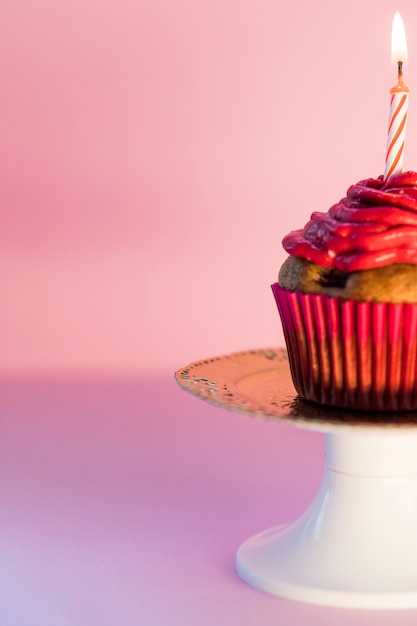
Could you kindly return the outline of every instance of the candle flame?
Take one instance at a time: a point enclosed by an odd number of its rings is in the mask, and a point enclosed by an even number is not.
[[[399,62],[406,62],[408,58],[407,44],[406,39],[404,24],[401,16],[398,10],[394,15],[392,27],[391,50],[391,55],[392,61],[396,64]]]

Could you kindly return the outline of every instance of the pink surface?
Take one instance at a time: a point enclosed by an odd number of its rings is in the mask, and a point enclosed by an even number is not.
[[[0,623],[22,626],[139,626],[196,626],[264,625],[299,626],[311,625],[410,626],[416,623],[417,611],[358,611],[330,609],[287,601],[258,592],[240,581],[234,571],[235,552],[241,542],[263,529],[296,519],[310,503],[318,487],[323,466],[323,435],[247,418],[212,407],[178,389],[172,380],[149,379],[140,383],[133,378],[73,379],[2,381],[2,412],[0,446],[0,485],[1,509],[0,534]]]
[[[397,6],[386,0],[377,3],[298,0],[285,4],[271,0],[242,2],[147,1],[80,1],[17,0],[3,2],[0,65],[2,80],[0,169],[1,173],[0,369],[11,372],[71,372],[170,371],[201,356],[281,343],[283,339],[269,288],[284,257],[280,242],[285,233],[304,224],[312,210],[325,210],[342,196],[351,182],[383,172],[389,108],[389,91],[397,77],[390,60],[391,22]],[[404,0],[400,6],[408,38],[410,63],[403,73],[411,92],[403,167],[417,170],[417,94],[416,73],[417,8],[413,0]]]

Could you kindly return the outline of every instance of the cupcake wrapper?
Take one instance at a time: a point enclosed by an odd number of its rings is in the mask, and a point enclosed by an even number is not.
[[[297,392],[305,399],[333,406],[363,410],[386,411],[417,410],[417,305],[362,302],[313,294],[305,294],[285,290],[275,283],[272,288],[282,321],[292,376]]]

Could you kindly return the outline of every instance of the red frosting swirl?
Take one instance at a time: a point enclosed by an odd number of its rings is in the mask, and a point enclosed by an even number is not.
[[[321,266],[330,267],[346,272],[375,268],[394,263],[406,263],[417,264],[417,172],[404,172],[384,182],[382,177],[361,181],[349,188],[346,197],[330,208],[327,213],[315,212],[304,228],[290,233],[283,239],[283,246],[289,254],[306,259]]]

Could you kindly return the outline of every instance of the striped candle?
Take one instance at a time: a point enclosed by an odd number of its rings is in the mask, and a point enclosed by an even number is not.
[[[409,90],[402,81],[401,61],[399,64],[399,80],[397,85],[391,89],[391,101],[389,121],[387,147],[385,167],[384,180],[388,180],[393,176],[401,172],[403,163],[404,145]]]
[[[398,11],[394,17],[392,31],[392,40],[391,44],[392,58],[398,67],[398,82],[391,90],[391,100],[389,120],[387,145],[384,180],[388,180],[393,176],[401,172],[403,163],[404,147],[409,90],[403,81],[402,66],[407,57],[407,47],[404,26],[402,19]]]

